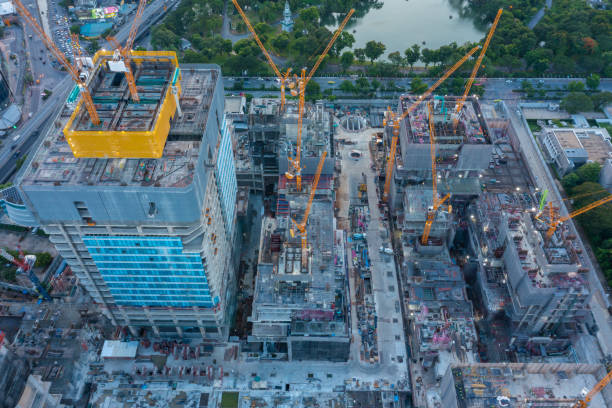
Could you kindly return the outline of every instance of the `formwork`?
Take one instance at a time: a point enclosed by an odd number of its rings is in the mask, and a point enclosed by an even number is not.
[[[132,51],[131,63],[140,99],[139,103],[132,100],[124,74],[110,71],[107,63],[113,60],[113,52],[101,50],[96,53],[93,59],[94,67],[87,84],[101,122],[98,126],[93,124],[81,98],[65,127],[63,133],[75,157],[80,158],[161,158],[170,128],[170,122],[178,108],[173,92],[173,87],[179,96],[181,89],[180,82],[181,76],[176,53],[171,51]]]

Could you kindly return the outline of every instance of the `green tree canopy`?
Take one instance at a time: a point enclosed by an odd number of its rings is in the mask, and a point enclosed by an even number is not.
[[[596,162],[590,162],[592,163],[587,163],[579,167],[576,171],[577,176],[580,178],[581,182],[596,182],[599,180],[599,176],[601,171],[601,165]]]
[[[397,67],[399,67],[404,63],[404,59],[399,52],[400,51],[396,51],[391,53],[388,55],[389,60]]]
[[[340,59],[340,62],[342,66],[345,71],[353,64],[354,59],[354,55],[351,51],[347,51],[342,54],[342,55]]]
[[[600,83],[600,75],[596,74],[593,73],[586,78],[586,85],[589,89],[594,90],[595,90],[599,87]]]
[[[584,91],[585,87],[585,85],[583,82],[577,81],[572,81],[568,83],[567,88],[569,92],[580,92]]]
[[[585,93],[581,92],[570,92],[561,102],[560,107],[570,113],[586,112],[594,110],[593,101]]]
[[[312,102],[316,101],[322,97],[320,85],[316,82],[316,81],[312,80],[306,84],[306,99]]]
[[[374,41],[372,40],[373,41],[368,41],[366,44],[365,51],[365,55],[370,59],[372,63],[381,56],[384,52],[386,48],[386,46],[381,42]]]
[[[404,52],[406,59],[406,61],[409,65],[412,72],[412,70],[414,65],[419,59],[421,55],[420,47],[418,44],[414,44],[411,48],[406,49]]]
[[[411,92],[414,94],[419,95],[423,93],[428,89],[428,85],[425,83],[419,78],[413,78],[411,82]]]

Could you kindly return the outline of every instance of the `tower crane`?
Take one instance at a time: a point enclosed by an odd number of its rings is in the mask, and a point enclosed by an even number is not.
[[[281,92],[281,112],[284,108],[285,102],[285,87],[292,69],[288,69],[285,74],[282,74],[276,65],[255,31],[253,27],[248,18],[236,0],[232,0],[233,3],[246,25],[248,29],[251,33],[257,44],[266,58],[270,66],[273,70],[280,82]]]
[[[568,220],[586,212],[590,210],[612,201],[612,194],[593,202],[583,207],[572,212],[566,216],[560,217],[559,218],[558,209],[553,206],[552,202],[549,202],[549,218],[547,223],[549,227],[546,234],[546,239],[549,240],[552,236],[560,224]]]
[[[20,259],[16,258],[5,250],[4,248],[0,248],[0,256],[4,258],[18,267],[22,272],[27,273],[30,280],[35,286],[40,295],[46,300],[51,300],[50,295],[42,285],[40,281],[33,271],[33,266],[36,260],[36,256],[32,255],[24,255],[24,254],[20,247],[18,247],[20,256]]]
[[[592,399],[604,388],[612,381],[612,370],[607,375],[598,382],[586,395],[583,400],[578,400],[573,408],[587,408]]]
[[[355,9],[351,9],[339,26],[336,30],[333,36],[311,69],[307,77],[305,75],[305,69],[302,69],[300,78],[295,77],[298,87],[298,91],[297,91],[299,100],[298,107],[298,123],[296,147],[296,157],[292,159],[288,158],[290,164],[286,177],[290,179],[296,178],[296,187],[298,192],[301,191],[301,145],[302,123],[305,99],[305,92],[306,86],[313,76],[323,60],[333,45],[355,11]]]
[[[86,108],[89,114],[91,121],[94,125],[100,125],[100,120],[96,110],[90,93],[85,82],[80,78],[78,69],[68,61],[66,57],[57,47],[40,26],[37,21],[30,13],[20,0],[12,0],[15,6],[16,11],[27,21],[38,35],[49,50],[62,66],[64,66],[72,78],[79,88]]]
[[[499,21],[503,11],[504,10],[500,8],[498,11],[493,23],[486,38],[480,53],[473,68],[471,75],[467,82],[464,93],[458,103],[456,108],[456,112],[455,116],[453,120],[453,131],[455,132],[462,109],[468,94],[475,79],[483,59]]]
[[[430,136],[430,151],[432,171],[432,189],[433,195],[432,206],[428,208],[425,226],[421,241],[421,245],[427,245],[432,225],[436,217],[439,207],[450,197],[450,193],[447,193],[444,197],[440,199],[437,190],[436,152],[435,149],[435,135],[434,112],[431,103],[428,103],[429,124]]]
[[[132,48],[146,4],[146,0],[140,0],[139,4],[128,35],[125,45],[122,47],[114,37],[108,37],[107,40],[112,43],[115,49],[114,61],[115,63],[112,67],[111,71],[120,72],[124,72],[130,92],[132,100],[138,103],[140,99],[137,91],[136,84],[132,70],[131,63],[131,58]]]
[[[395,114],[388,108],[383,126],[389,125],[392,129],[393,133],[390,151],[386,167],[385,182],[383,196],[383,201],[387,202],[389,197],[389,191],[391,182],[393,166],[396,152],[399,133],[400,123],[413,111],[418,107],[423,100],[427,97],[453,73],[468,59],[481,47],[476,46],[465,55],[450,68],[428,89],[421,95],[417,99],[409,108],[400,115]]]
[[[297,230],[301,240],[301,253],[302,267],[307,267],[307,233],[306,228],[311,208],[318,184],[327,152],[323,152],[318,165],[313,183],[311,189],[309,199],[302,222],[298,223],[295,219],[291,218],[291,220]],[[291,228],[290,232],[293,237],[295,233]]]

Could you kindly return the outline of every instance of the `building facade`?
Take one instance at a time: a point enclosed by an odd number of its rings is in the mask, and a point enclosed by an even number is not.
[[[234,265],[232,249],[237,188],[230,133],[223,113],[224,102],[222,80],[218,66],[199,65],[183,66],[181,83],[186,85],[181,95],[182,112],[173,117],[162,157],[158,159],[75,159],[57,127],[51,129],[17,181],[26,203],[59,252],[104,314],[117,326],[127,326],[135,336],[142,327],[157,336],[196,337],[219,339],[227,336],[235,287]],[[57,121],[64,122],[71,113],[64,110],[58,115]]]

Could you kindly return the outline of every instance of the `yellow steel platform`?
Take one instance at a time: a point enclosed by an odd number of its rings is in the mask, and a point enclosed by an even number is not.
[[[84,107],[82,97],[63,130],[64,135],[75,157],[80,158],[158,158],[162,157],[163,151],[170,128],[170,122],[177,109],[175,98],[172,91],[174,85],[177,89],[178,95],[180,95],[180,72],[176,53],[172,51],[132,51],[131,60],[137,65],[145,61],[163,61],[170,62],[174,69],[157,111],[157,116],[153,121],[151,128],[147,131],[105,130],[77,129],[77,123],[81,112],[88,120],[89,116]],[[106,67],[100,65],[113,58],[113,51],[99,50],[93,58],[94,66],[92,71],[94,75]]]

